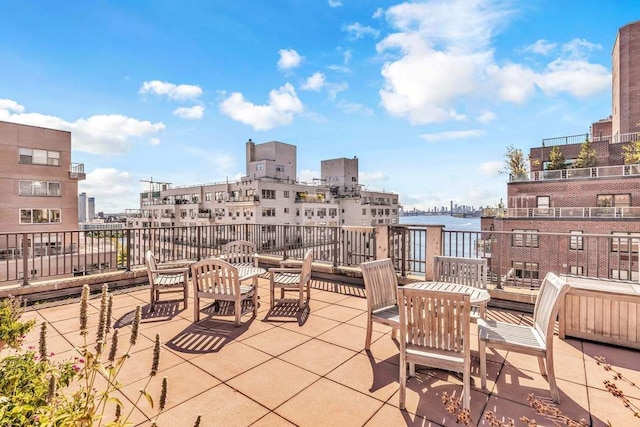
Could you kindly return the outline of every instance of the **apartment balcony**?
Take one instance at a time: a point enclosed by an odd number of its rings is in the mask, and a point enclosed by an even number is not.
[[[260,197],[256,195],[250,195],[248,196],[242,196],[228,197],[226,200],[228,204],[238,204],[251,205],[255,205],[260,201]]]
[[[529,172],[531,173],[515,176],[511,175],[509,181],[511,183],[551,181],[585,179],[613,178],[616,177],[640,177],[640,164],[626,165],[606,166],[587,168],[572,168],[556,170],[548,170]]]
[[[202,426],[298,425],[303,426],[327,425],[344,426],[456,425],[456,417],[448,412],[442,401],[443,394],[460,396],[462,380],[450,372],[416,365],[416,376],[407,381],[406,410],[399,410],[399,352],[397,339],[392,339],[391,328],[374,323],[370,351],[364,351],[367,311],[367,301],[363,287],[349,282],[313,277],[310,305],[299,311],[295,303],[281,303],[270,309],[269,280],[265,275],[258,280],[259,305],[257,317],[243,316],[241,327],[235,327],[231,316],[221,316],[210,307],[204,309],[199,323],[193,323],[194,297],[189,297],[189,308],[165,295],[150,312],[148,284],[114,293],[111,323],[121,338],[121,349],[132,331],[132,318],[137,306],[141,306],[142,316],[137,343],[119,373],[119,400],[123,402],[123,415],[130,414],[131,402],[141,402],[128,420],[134,425],[150,425],[156,412],[139,393],[144,387],[157,402],[162,378],[167,377],[168,389],[165,409],[158,419],[158,425],[190,426],[200,413]],[[489,425],[483,414],[490,412],[505,425],[524,416],[537,421],[537,425],[560,425],[557,416],[536,413],[526,402],[531,394],[574,420],[584,419],[587,426],[628,426],[638,424],[632,409],[608,393],[604,381],[613,381],[615,371],[634,384],[640,384],[637,351],[575,338],[553,336],[555,373],[560,393],[560,404],[551,404],[547,380],[540,373],[534,357],[502,351],[488,354],[488,389],[480,388],[476,324],[471,324],[471,389],[470,426]],[[22,318],[49,323],[47,343],[54,360],[64,360],[76,355],[83,338],[78,333],[79,301],[68,299],[64,303],[31,305]],[[496,308],[489,306],[487,319],[529,325],[533,324],[530,311]],[[161,337],[159,373],[145,386],[157,333]],[[637,388],[622,381],[614,381],[636,409],[640,398]],[[91,300],[88,318],[90,331],[97,330],[99,300]],[[38,348],[39,331],[37,327],[25,337],[24,345]],[[605,357],[613,372],[606,371],[596,362],[596,357]],[[104,422],[112,421],[113,408],[109,402]],[[95,282],[98,293],[101,283]]]
[[[640,207],[556,207],[554,208],[510,208],[499,211],[496,210],[483,212],[483,216],[499,216],[507,218],[595,218],[600,219],[604,218],[627,219],[635,219],[640,218]],[[487,214],[493,213],[493,215],[484,215]]]
[[[588,134],[582,134],[542,139],[542,147],[549,147],[561,145],[580,144],[587,140],[594,142],[608,142],[614,144],[632,142],[640,139],[640,132],[633,133],[629,133],[616,135],[600,136],[595,136]]]
[[[70,168],[69,175],[70,179],[79,180],[85,180],[86,178],[86,174],[84,170],[84,164],[80,163],[72,163],[71,166],[71,170]]]

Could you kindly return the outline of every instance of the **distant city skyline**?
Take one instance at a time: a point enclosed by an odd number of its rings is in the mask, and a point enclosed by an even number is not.
[[[320,160],[357,156],[360,161],[360,183],[369,188],[397,192],[404,210],[449,206],[449,202],[478,206],[496,205],[506,194],[506,175],[499,175],[507,145],[527,151],[545,138],[586,133],[591,123],[611,115],[611,52],[618,28],[640,18],[640,3],[618,0],[581,2],[578,8],[573,2],[537,1],[379,1],[254,2],[221,0],[216,2],[197,1],[179,5],[171,2],[93,3],[74,1],[55,3],[10,2],[4,5],[0,22],[0,50],[0,120],[72,131],[72,161],[84,163],[87,176],[77,190],[95,196],[96,211],[114,213],[139,207],[139,195],[150,178],[182,186],[237,179],[244,174],[245,142],[250,138],[259,143],[275,140],[298,146],[298,180],[309,182],[320,177]]]

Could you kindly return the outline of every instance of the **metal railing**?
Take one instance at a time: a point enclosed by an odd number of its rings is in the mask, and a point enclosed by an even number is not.
[[[566,207],[544,208],[508,208],[502,213],[504,217],[519,218],[525,217],[538,218],[631,218],[640,218],[640,207]]]
[[[491,282],[499,288],[512,287],[537,288],[548,271],[558,274],[570,274],[607,279],[615,279],[640,282],[638,251],[640,244],[640,234],[627,236],[607,234],[587,234],[493,231],[489,232],[475,231],[459,231],[443,230],[441,238],[442,254],[448,256],[479,258],[487,258]],[[438,238],[438,236],[429,236],[427,227],[405,225],[389,227],[389,252],[394,260],[397,269],[404,276],[411,274],[424,274],[427,269],[427,262],[433,262],[434,253],[430,253],[427,242]]]
[[[357,266],[362,262],[375,259],[376,240],[373,227],[347,227],[241,224],[237,225],[206,225],[174,227],[128,228],[117,230],[8,233],[0,233],[0,282],[20,283],[27,286],[30,281],[47,278],[68,277],[118,270],[127,270],[144,265],[146,251],[153,250],[160,262],[193,261],[219,254],[223,245],[234,240],[247,240],[255,243],[259,253],[276,255],[285,258],[302,258],[308,249],[313,249],[314,262],[324,262],[334,267],[343,266]]]
[[[548,181],[549,180],[568,180],[575,179],[613,177],[633,176],[640,175],[640,164],[634,164],[632,165],[622,165],[606,166],[586,168],[572,168],[553,170],[534,171],[529,173],[515,176],[510,174],[510,182]]]
[[[576,144],[580,144],[588,140],[592,142],[599,142],[603,141],[615,144],[618,143],[623,143],[635,141],[640,139],[640,132],[635,132],[633,133],[629,133],[604,136],[595,136],[588,134],[582,134],[560,137],[542,139],[542,147],[548,147],[560,145]]]

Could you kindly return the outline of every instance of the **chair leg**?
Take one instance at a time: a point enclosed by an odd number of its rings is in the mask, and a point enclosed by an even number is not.
[[[487,364],[486,355],[486,344],[484,340],[478,338],[478,344],[480,363],[480,368],[481,388],[486,389]]]
[[[194,322],[199,322],[199,300],[197,292],[196,292],[194,296]]]
[[[235,326],[238,327],[241,325],[241,321],[242,301],[240,298],[236,298],[235,302],[234,302],[235,322]]]
[[[401,351],[400,357],[399,372],[399,380],[400,384],[399,395],[399,407],[401,410],[405,410],[406,390],[406,383],[407,379],[406,374],[406,360],[404,355]]]
[[[555,403],[559,403],[559,393],[556,382],[553,361],[553,357],[551,352],[547,352],[546,360],[547,368],[547,377],[549,384],[552,398]]]
[[[416,375],[415,372],[415,363],[411,363],[410,361],[409,366],[409,377],[414,377]]]
[[[273,310],[273,308],[275,304],[274,297],[275,299],[275,286],[273,282],[271,282],[270,287],[270,306]]]
[[[547,369],[546,371],[544,357],[542,356],[538,356],[538,360],[539,368],[541,375],[546,376],[548,376]]]
[[[395,339],[397,335],[397,327],[393,326],[392,327],[392,339]]]
[[[470,390],[471,386],[470,377],[470,364],[465,364],[463,376],[463,408],[470,409]]]
[[[304,287],[300,286],[302,287],[299,287],[299,307],[301,310],[304,306]]]
[[[370,316],[367,323],[366,339],[365,342],[365,350],[369,350],[371,345],[372,329],[372,321]]]
[[[151,284],[150,293],[150,311],[154,311],[155,307],[155,292],[153,284]]]
[[[185,311],[188,307],[188,285],[186,284],[185,283],[183,291],[184,299],[184,305]]]
[[[253,317],[257,317],[258,311],[258,297],[257,288],[255,288],[254,291],[253,298],[252,296],[253,310]]]

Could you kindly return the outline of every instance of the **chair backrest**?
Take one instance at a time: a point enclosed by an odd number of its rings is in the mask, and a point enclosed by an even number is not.
[[[487,287],[488,275],[487,260],[484,258],[471,258],[440,256],[434,256],[434,281],[442,281],[454,283],[486,289]]]
[[[313,258],[313,253],[310,248],[306,253],[303,260],[300,277],[300,284],[306,285],[311,279],[311,270]]]
[[[401,352],[405,346],[415,349],[434,349],[460,353],[470,353],[470,298],[468,294],[405,288],[398,289],[399,305]]]
[[[224,245],[222,251],[225,261],[234,264],[254,264],[256,260],[255,258],[256,252],[256,245],[252,242],[241,240],[237,240],[228,243]]]
[[[563,279],[557,276],[550,271],[545,277],[540,288],[535,304],[533,317],[534,327],[545,341],[548,347],[552,341],[547,339],[548,336],[553,336],[553,331],[561,302],[564,296],[571,286]]]
[[[147,268],[148,277],[150,284],[153,284],[155,277],[156,279],[157,273],[153,273],[151,272],[157,270],[157,263],[153,251],[150,250],[146,252],[145,259],[146,268]]]
[[[240,285],[238,273],[238,269],[222,259],[208,258],[193,264],[191,268],[194,286],[194,290],[200,294],[204,293],[231,296],[240,295]]]
[[[369,313],[375,310],[386,307],[392,306],[397,304],[398,279],[396,273],[392,260],[388,258],[379,260],[361,263],[361,268],[364,280],[368,309]]]

